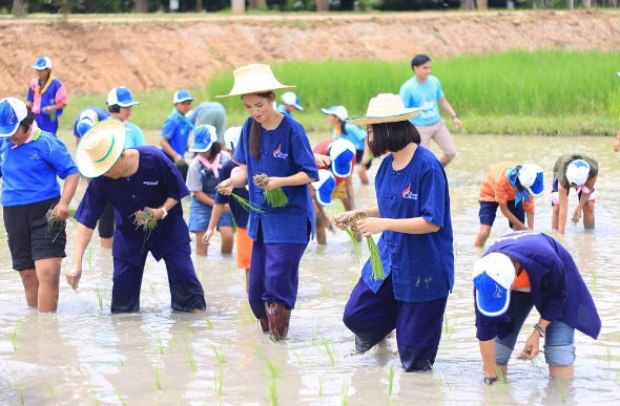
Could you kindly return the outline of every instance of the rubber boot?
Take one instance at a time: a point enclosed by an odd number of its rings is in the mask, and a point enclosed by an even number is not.
[[[287,339],[288,328],[290,320],[291,310],[277,303],[272,303],[266,302],[265,307],[268,319],[270,336],[271,340],[275,342]]]

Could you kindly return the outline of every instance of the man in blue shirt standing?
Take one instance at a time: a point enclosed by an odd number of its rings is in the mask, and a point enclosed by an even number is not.
[[[439,112],[439,105],[451,116],[457,129],[461,131],[462,125],[460,119],[444,95],[439,79],[431,74],[431,60],[429,56],[421,54],[415,56],[411,62],[414,75],[401,86],[399,94],[406,108],[418,107],[422,110],[420,114],[410,120],[420,133],[422,146],[428,149],[432,138],[442,150],[444,155],[439,160],[443,166],[447,166],[456,155],[457,151],[454,141]]]
[[[185,153],[188,147],[189,136],[194,126],[190,120],[185,115],[190,111],[193,98],[188,90],[180,90],[174,93],[173,99],[174,107],[172,111],[166,119],[162,127],[160,142],[162,148],[166,155],[172,160],[184,179],[187,179],[188,165],[184,158]]]

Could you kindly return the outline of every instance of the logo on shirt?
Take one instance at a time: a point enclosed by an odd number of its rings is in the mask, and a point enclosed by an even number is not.
[[[159,180],[155,181],[143,181],[143,184],[149,186],[157,186],[159,184]]]
[[[418,194],[415,194],[410,191],[411,187],[411,183],[410,182],[406,189],[402,192],[402,197],[405,199],[413,200],[417,200],[418,198]]]
[[[33,160],[37,161],[41,159],[38,153],[34,152],[34,153],[30,155],[30,159]]]
[[[284,153],[281,152],[281,143],[273,152],[273,154],[274,158],[285,159],[288,157],[288,154]]]
[[[498,284],[495,285],[495,289],[494,298],[497,299],[501,299],[503,295],[503,291],[502,290]]]

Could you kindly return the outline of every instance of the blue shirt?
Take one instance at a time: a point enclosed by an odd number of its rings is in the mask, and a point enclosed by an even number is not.
[[[277,111],[281,113],[290,118],[293,118],[292,114],[286,108],[284,104],[279,104],[276,108]]]
[[[92,110],[96,112],[99,121],[102,121],[106,119],[110,116],[109,112],[103,108],[99,106],[90,106],[80,111],[77,116],[74,122],[73,131],[74,136],[76,137],[80,137],[80,135],[77,131],[77,126],[80,120],[80,117],[83,112],[87,110]]]
[[[250,203],[264,210],[262,214],[251,211],[249,215],[248,234],[253,240],[257,240],[259,227],[262,227],[262,235],[264,243],[308,243],[308,232],[314,235],[314,211],[308,185],[288,186],[282,188],[289,200],[288,205],[280,208],[272,208],[264,201],[264,190],[253,183],[252,179],[256,174],[265,173],[269,176],[285,177],[304,172],[313,180],[318,180],[318,171],[306,132],[300,124],[285,115],[278,127],[273,130],[266,130],[261,127],[260,158],[255,158],[249,151],[249,138],[253,121],[251,117],[247,119],[243,126],[238,146],[233,157],[236,162],[247,165]]]
[[[143,132],[140,127],[130,122],[124,122],[126,130],[126,136],[124,149],[133,148],[140,146],[146,146],[145,138]]]
[[[194,126],[191,121],[182,114],[175,108],[174,108],[165,121],[162,127],[161,133],[169,142],[171,147],[178,155],[183,156],[187,150],[189,137]]]
[[[0,200],[3,206],[8,207],[36,203],[59,197],[61,192],[57,177],[64,179],[68,176],[79,172],[77,167],[74,163],[71,156],[64,143],[50,133],[37,129],[30,142],[17,146],[7,139],[1,140],[0,151],[0,174],[2,178],[2,192]]]
[[[393,154],[388,154],[383,160],[375,178],[375,187],[380,217],[397,219],[421,217],[440,227],[436,232],[421,234],[410,234],[388,231],[382,232],[378,245],[386,277],[391,274],[395,299],[407,302],[425,302],[447,297],[452,290],[454,283],[454,270],[453,237],[450,210],[450,201],[447,177],[441,165],[433,153],[423,147],[418,146],[409,164],[402,170],[392,170]],[[385,280],[373,280],[372,269],[369,259],[362,269],[362,279],[375,294],[380,288]]]
[[[230,209],[237,226],[243,228],[247,228],[247,226],[249,215],[248,211],[235,199],[217,192],[214,199],[215,204],[229,204]],[[220,178],[220,182],[230,178],[233,169],[238,166],[232,159],[224,163],[219,172]],[[249,201],[249,193],[246,187],[234,188],[233,193]]]
[[[533,303],[542,318],[549,321],[558,320],[574,328],[595,339],[597,338],[601,328],[601,321],[591,295],[573,259],[567,250],[555,239],[545,234],[531,231],[523,231],[508,234],[501,237],[487,250],[487,254],[493,252],[511,254],[519,261],[529,276]],[[476,315],[477,338],[483,342],[498,337],[503,338],[515,329],[510,316],[510,308],[504,315],[493,318],[482,315],[474,304]]]
[[[189,232],[183,216],[181,199],[190,194],[179,172],[165,155],[154,146],[136,147],[139,152],[139,166],[137,172],[130,177],[114,179],[103,176],[91,179],[75,215],[76,220],[87,227],[93,229],[101,215],[107,201],[113,206],[116,225],[113,242],[113,256],[138,265],[144,253],[150,251],[158,261],[167,253],[184,244],[189,244]],[[169,197],[179,201],[169,212],[166,218],[157,222],[157,226],[147,236],[142,228],[135,226],[133,214],[138,210],[142,210],[146,207],[160,208]]]
[[[41,95],[40,104],[40,111],[35,114],[35,120],[39,128],[56,136],[59,124],[58,119],[63,113],[64,109],[59,109],[55,111],[50,115],[44,111],[44,108],[56,104],[57,94],[61,91],[60,95],[64,95],[64,91],[62,83],[58,79],[53,78],[50,84]],[[35,107],[36,97],[33,86],[38,85],[40,89],[43,85],[40,80],[34,78],[30,85],[27,94],[27,101],[33,103],[33,107]]]
[[[416,126],[428,126],[437,123],[441,118],[437,101],[445,98],[439,79],[433,75],[429,75],[425,83],[422,84],[418,82],[415,76],[411,78],[402,85],[400,89],[399,94],[406,108],[411,108],[418,107],[422,109],[421,113],[409,120]]]
[[[361,151],[365,150],[365,139],[367,135],[366,131],[359,127],[351,124],[345,123],[346,134],[340,132],[339,138],[345,139],[351,142],[355,145],[356,150]],[[332,138],[338,138],[336,134],[336,129],[332,133]]]

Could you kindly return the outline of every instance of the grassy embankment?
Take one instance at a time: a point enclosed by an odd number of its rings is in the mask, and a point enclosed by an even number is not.
[[[545,50],[533,52],[515,51],[497,54],[463,56],[450,59],[434,60],[433,73],[440,78],[447,98],[460,116],[464,126],[463,133],[484,134],[602,135],[616,135],[620,108],[620,79],[616,72],[620,70],[620,53],[586,52],[569,52],[557,50]],[[290,63],[273,66],[274,72],[282,83],[296,85],[304,110],[294,115],[309,131],[327,130],[327,123],[319,108],[338,103],[346,106],[351,116],[364,114],[370,97],[381,92],[398,92],[400,85],[412,75],[406,60],[401,63],[328,61],[320,63]],[[132,120],[146,130],[157,130],[171,109],[171,91],[156,91],[134,95],[143,104],[134,108]],[[233,75],[231,70],[214,75],[210,82],[201,88],[190,89],[197,101],[215,100],[215,95],[227,94],[232,87]],[[62,126],[68,132],[79,109],[90,104],[101,104],[106,95],[73,96],[62,120]],[[220,99],[227,109],[229,125],[240,125],[247,116],[239,97]]]

